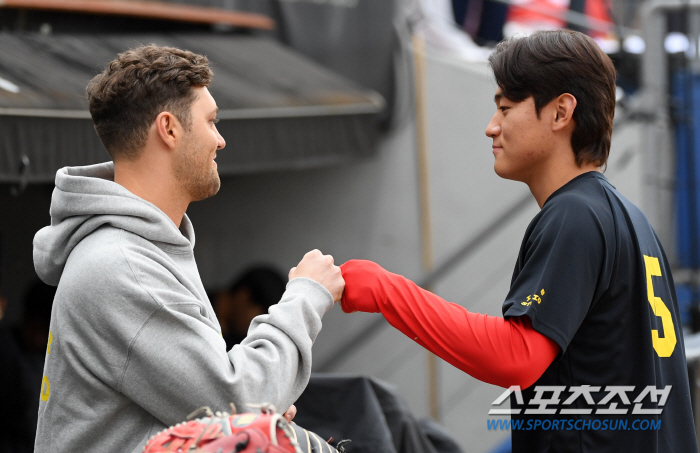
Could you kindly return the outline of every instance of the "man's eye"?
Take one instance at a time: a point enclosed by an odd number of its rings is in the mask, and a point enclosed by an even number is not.
[[[216,119],[211,120],[213,124],[217,124],[220,120],[219,118],[214,118]]]
[[[503,112],[504,112],[508,109],[510,108],[506,106],[500,106],[499,109],[500,110]]]

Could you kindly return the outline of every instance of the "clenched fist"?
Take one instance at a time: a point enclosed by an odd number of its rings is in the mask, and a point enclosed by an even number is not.
[[[345,283],[339,267],[334,265],[333,257],[329,255],[323,255],[319,250],[315,249],[305,254],[303,258],[296,267],[292,268],[289,273],[289,281],[295,278],[304,277],[312,279],[324,286],[331,294],[334,301],[340,300],[344,291]]]

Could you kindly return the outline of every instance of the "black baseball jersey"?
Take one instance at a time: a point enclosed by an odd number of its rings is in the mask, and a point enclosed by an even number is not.
[[[697,452],[681,323],[671,271],[660,242],[643,213],[616,190],[601,173],[593,171],[580,175],[553,193],[527,228],[518,257],[509,293],[503,307],[504,317],[528,316],[534,328],[557,343],[561,349],[560,354],[533,386],[511,394],[513,452],[524,452]]]

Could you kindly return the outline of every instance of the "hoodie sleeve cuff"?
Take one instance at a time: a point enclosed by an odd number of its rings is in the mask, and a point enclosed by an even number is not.
[[[320,317],[333,307],[334,302],[331,294],[323,285],[312,279],[304,277],[298,277],[288,282],[286,288],[285,294],[280,302],[283,303],[289,300],[296,298],[288,296],[300,296],[306,299],[314,308]]]

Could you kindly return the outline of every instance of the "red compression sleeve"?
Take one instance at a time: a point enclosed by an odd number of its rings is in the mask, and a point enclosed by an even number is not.
[[[436,295],[421,288],[411,281],[399,275],[390,273],[371,261],[352,260],[340,266],[346,286],[341,302],[344,311],[381,312],[390,324],[421,345],[457,368],[482,381],[507,388],[515,384],[526,389],[539,378],[556,357],[560,349],[554,341],[534,330],[528,317],[507,319],[470,312],[459,305],[447,302]]]

